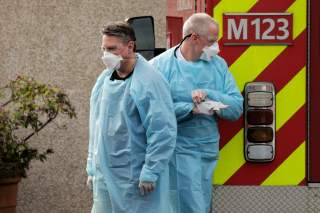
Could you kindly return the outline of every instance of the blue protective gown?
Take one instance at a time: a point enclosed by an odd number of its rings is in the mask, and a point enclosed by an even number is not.
[[[137,62],[132,76],[124,80],[110,80],[112,70],[105,70],[99,77],[92,91],[90,103],[90,124],[89,147],[87,163],[87,174],[93,177],[93,193],[94,201],[92,213],[137,213],[146,212],[154,213],[169,212],[169,190],[168,162],[174,150],[176,139],[176,120],[168,84],[165,80],[141,55],[137,54]],[[150,181],[156,183],[156,190],[145,196],[140,195],[138,187],[139,181]]]
[[[174,49],[173,47],[150,61],[153,66],[162,73],[169,83],[174,104],[175,112],[178,123],[178,130],[176,148],[172,159],[169,164],[170,174],[170,187],[171,205],[173,212],[182,213],[209,213],[211,208],[212,175],[217,162],[219,150],[219,133],[217,123],[217,116],[223,118],[231,120],[236,120],[241,116],[243,108],[243,98],[224,60],[220,57],[216,56],[209,62],[201,60],[194,62],[185,61],[178,59],[174,56]],[[218,101],[230,106],[228,108],[222,109],[214,116],[192,114],[193,104],[191,95],[192,91],[197,89],[201,89],[206,92],[208,98],[214,101]]]

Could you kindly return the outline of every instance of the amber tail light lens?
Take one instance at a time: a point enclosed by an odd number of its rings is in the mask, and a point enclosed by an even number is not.
[[[270,127],[250,127],[252,128],[248,128],[247,133],[247,139],[251,142],[260,143],[264,143],[271,142],[273,139],[273,129]]]

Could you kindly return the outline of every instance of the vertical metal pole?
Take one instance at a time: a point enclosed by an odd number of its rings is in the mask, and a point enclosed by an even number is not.
[[[318,0],[309,0],[308,3],[308,110],[308,153],[308,166],[307,164],[308,172],[308,186],[320,187],[320,141],[319,127],[320,123],[320,94],[319,96],[320,88],[320,31],[320,4]]]

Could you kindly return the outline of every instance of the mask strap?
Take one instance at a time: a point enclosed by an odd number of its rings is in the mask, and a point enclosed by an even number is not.
[[[192,34],[188,34],[190,35],[187,35],[183,38],[179,44],[180,47],[184,41],[188,38],[191,37]]]
[[[187,38],[191,37],[192,34],[189,34],[185,36],[181,41],[177,47],[176,47],[174,51],[174,55],[177,59],[176,52],[177,50]]]

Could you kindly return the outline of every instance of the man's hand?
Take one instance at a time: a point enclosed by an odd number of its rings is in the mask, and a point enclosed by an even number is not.
[[[195,104],[192,110],[192,114],[195,115],[200,114],[200,110],[199,109]]]
[[[88,176],[86,184],[89,189],[92,190],[93,190],[93,177],[92,176]]]
[[[199,104],[204,101],[205,101],[206,97],[207,99],[207,94],[203,91],[199,89],[197,90],[193,90],[191,96],[192,94],[192,99],[195,104]]]
[[[142,196],[146,195],[151,192],[155,189],[155,183],[153,182],[147,182],[141,181],[139,184],[140,193]]]

